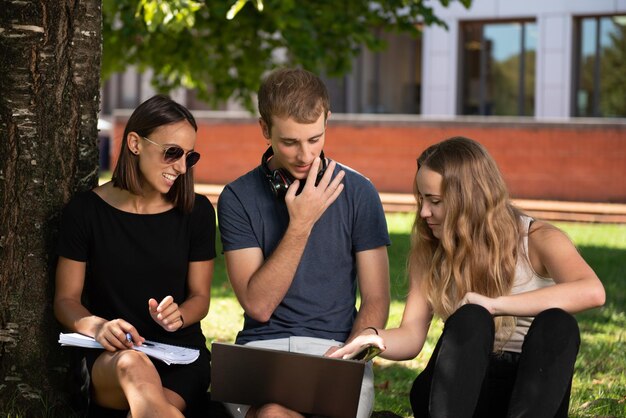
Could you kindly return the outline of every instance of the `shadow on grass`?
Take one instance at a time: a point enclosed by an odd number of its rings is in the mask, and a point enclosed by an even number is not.
[[[221,238],[218,230],[216,233],[216,252],[217,256],[215,260],[214,273],[211,289],[211,297],[235,297],[234,293],[228,279],[226,271]]]
[[[376,399],[375,404],[375,409],[378,410],[390,411],[403,417],[412,416],[412,413],[409,401],[409,395],[413,382],[418,374],[417,370],[398,364],[382,365],[375,363],[374,366]]]
[[[618,311],[624,313],[626,308],[626,288],[624,285],[624,277],[626,270],[626,249],[600,247],[592,246],[578,246],[579,250],[586,261],[594,270],[602,282],[605,288],[607,299],[605,306],[613,308]]]
[[[606,292],[606,302],[603,308],[590,310],[576,315],[581,333],[581,345],[576,364],[570,411],[571,417],[621,417],[626,416],[626,337],[626,311],[624,277],[626,269],[626,249],[621,249],[587,246],[579,246],[580,252],[602,281]]]
[[[408,279],[406,267],[406,262],[410,248],[410,235],[407,233],[391,233],[390,236],[392,244],[388,249],[390,271],[391,291],[391,300],[398,301],[405,302],[408,291]]]

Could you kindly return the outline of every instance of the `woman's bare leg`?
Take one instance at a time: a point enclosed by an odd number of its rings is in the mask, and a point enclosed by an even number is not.
[[[185,401],[177,394],[162,387],[161,380],[155,368],[145,354],[132,350],[124,350],[113,353],[103,353],[94,364],[92,372],[93,392],[94,400],[101,406],[116,409],[123,409],[130,408],[130,414],[133,418],[152,417],[183,417],[182,411],[185,407]]]

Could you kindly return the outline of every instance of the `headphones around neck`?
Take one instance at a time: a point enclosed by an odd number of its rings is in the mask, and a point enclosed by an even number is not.
[[[283,199],[289,187],[296,179],[287,170],[280,168],[273,170],[269,170],[268,162],[274,155],[272,147],[270,146],[263,155],[261,161],[261,167],[269,183],[273,195],[277,198]],[[320,155],[321,161],[321,167],[316,178],[315,185],[318,185],[327,167],[327,164],[323,150]],[[301,192],[305,184],[304,178],[300,183],[296,195]]]

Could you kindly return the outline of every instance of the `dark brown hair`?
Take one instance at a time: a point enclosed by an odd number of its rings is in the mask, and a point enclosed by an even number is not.
[[[190,111],[167,96],[163,95],[155,95],[138,106],[131,115],[126,125],[121,143],[121,147],[118,160],[112,176],[113,186],[129,191],[134,194],[142,195],[142,179],[139,167],[139,157],[131,152],[127,144],[128,135],[132,132],[147,138],[153,131],[162,126],[186,120],[197,132],[197,124]],[[194,189],[193,168],[188,168],[185,174],[179,176],[167,194],[165,198],[180,210],[186,213],[191,212],[195,200]]]

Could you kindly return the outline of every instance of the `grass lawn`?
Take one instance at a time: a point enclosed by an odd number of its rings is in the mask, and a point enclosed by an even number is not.
[[[557,225],[568,233],[579,249],[583,256],[596,272],[606,287],[607,299],[605,307],[577,315],[582,335],[582,341],[575,372],[570,405],[570,417],[625,417],[626,413],[626,311],[624,276],[626,269],[626,225],[607,225],[562,223]],[[379,358],[375,359],[376,411],[387,410],[402,416],[411,416],[408,396],[413,380],[426,364],[441,331],[441,322],[433,322],[424,350],[416,359],[396,363]],[[233,342],[237,332],[242,326],[242,311],[227,280],[222,255],[217,260],[209,315],[201,323],[209,344],[215,341]],[[389,214],[387,218],[393,244],[389,249],[392,290],[392,301],[388,326],[392,327],[399,324],[403,309],[407,286],[405,271],[405,262],[409,247],[409,235],[413,218],[411,214]],[[218,250],[222,249],[218,239]]]

